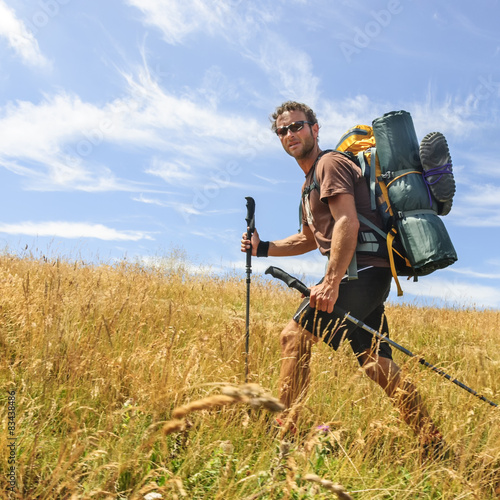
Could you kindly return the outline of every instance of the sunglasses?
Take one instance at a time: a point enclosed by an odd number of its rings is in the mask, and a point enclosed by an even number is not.
[[[287,126],[283,126],[276,129],[276,134],[280,137],[284,137],[288,134],[288,130],[289,130],[293,133],[295,133],[303,129],[305,123],[306,124],[313,125],[313,123],[306,121],[296,121]]]

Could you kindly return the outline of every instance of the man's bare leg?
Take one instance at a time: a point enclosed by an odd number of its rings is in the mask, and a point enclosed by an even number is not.
[[[404,420],[420,438],[422,443],[430,442],[443,437],[431,418],[415,386],[407,380],[402,379],[401,371],[398,365],[393,361],[384,357],[374,356],[370,351],[366,351],[361,357],[361,360],[366,373],[370,378],[381,386],[389,397],[391,398],[399,409]]]
[[[282,353],[279,384],[280,386],[280,400],[288,410],[296,402],[305,396],[308,387],[310,376],[310,361],[312,344],[316,343],[318,339],[304,329],[292,319],[286,326],[280,335],[281,355]]]

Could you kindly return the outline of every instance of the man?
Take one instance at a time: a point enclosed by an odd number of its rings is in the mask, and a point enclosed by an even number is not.
[[[373,255],[357,253],[358,234],[370,230],[358,221],[358,212],[379,226],[376,213],[371,210],[368,188],[359,167],[339,152],[323,153],[318,144],[319,127],[314,111],[305,104],[289,101],[278,107],[272,117],[272,128],[277,134],[285,151],[294,158],[306,176],[302,191],[302,231],[284,239],[268,242],[260,240],[257,230],[249,241],[244,233],[240,248],[244,253],[251,247],[253,256],[291,256],[303,254],[317,248],[329,259],[323,280],[311,289],[310,298],[304,300],[294,317],[281,332],[282,360],[280,374],[280,400],[289,409],[305,395],[309,381],[311,345],[322,340],[336,350],[343,339],[347,339],[360,364],[370,379],[379,384],[399,408],[403,417],[419,436],[424,447],[442,448],[442,436],[430,418],[414,386],[402,379],[399,366],[393,361],[390,344],[378,341],[366,331],[351,324],[340,324],[340,319],[332,312],[335,304],[374,329],[388,334],[388,326],[384,311],[384,303],[390,291],[391,273],[387,259]],[[358,278],[350,281],[345,275],[356,252]],[[319,185],[317,189],[310,187],[314,180]]]

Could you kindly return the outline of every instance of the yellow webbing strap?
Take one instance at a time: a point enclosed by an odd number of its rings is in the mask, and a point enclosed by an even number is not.
[[[394,253],[397,253],[401,258],[402,256],[393,246],[393,242],[397,232],[393,226],[387,236],[387,245],[390,265],[392,274],[397,287],[398,296],[403,296],[403,291],[400,285],[397,274],[394,258]],[[388,207],[387,209],[390,215],[393,216],[393,211],[390,202],[387,185],[386,185],[381,176],[381,169],[377,156],[376,161],[376,173],[382,193]],[[411,268],[409,261],[405,257],[405,264]],[[419,173],[411,171],[402,175],[406,175],[409,173]]]
[[[389,233],[388,232],[387,239],[387,245],[390,264],[391,270],[392,275],[395,281],[397,288],[397,295],[398,297],[403,295],[403,291],[401,287],[398,279],[394,261],[393,248],[392,249],[394,239],[396,234],[396,231],[393,227]]]
[[[422,175],[422,172],[409,170],[394,178],[387,184],[387,188],[394,182],[402,177],[403,177],[410,174],[415,174]]]
[[[384,198],[387,204],[387,210],[392,217],[394,215],[391,206],[387,187],[381,176],[383,176],[382,175],[381,169],[379,161],[378,156],[377,154],[375,163],[376,167],[376,175],[379,182],[379,185],[382,192]]]

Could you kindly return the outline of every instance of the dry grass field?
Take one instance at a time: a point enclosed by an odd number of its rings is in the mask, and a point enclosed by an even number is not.
[[[152,268],[126,263],[93,265],[34,257],[21,258],[5,255],[0,258],[0,495],[4,498],[43,499],[316,499],[339,498],[368,499],[487,499],[500,497],[500,410],[484,402],[397,351],[394,357],[416,384],[454,452],[445,460],[422,461],[417,440],[386,396],[361,371],[346,345],[335,354],[324,345],[315,346],[312,362],[312,382],[308,397],[300,412],[300,439],[282,440],[275,429],[273,412],[254,403],[267,398],[258,392],[276,395],[279,364],[278,334],[297,306],[298,293],[252,275],[249,374],[250,389],[242,396],[245,368],[245,322],[246,282],[240,278],[188,275],[180,259]],[[494,401],[500,402],[500,312],[390,306],[387,311],[393,339]],[[328,423],[326,432],[317,428]]]

